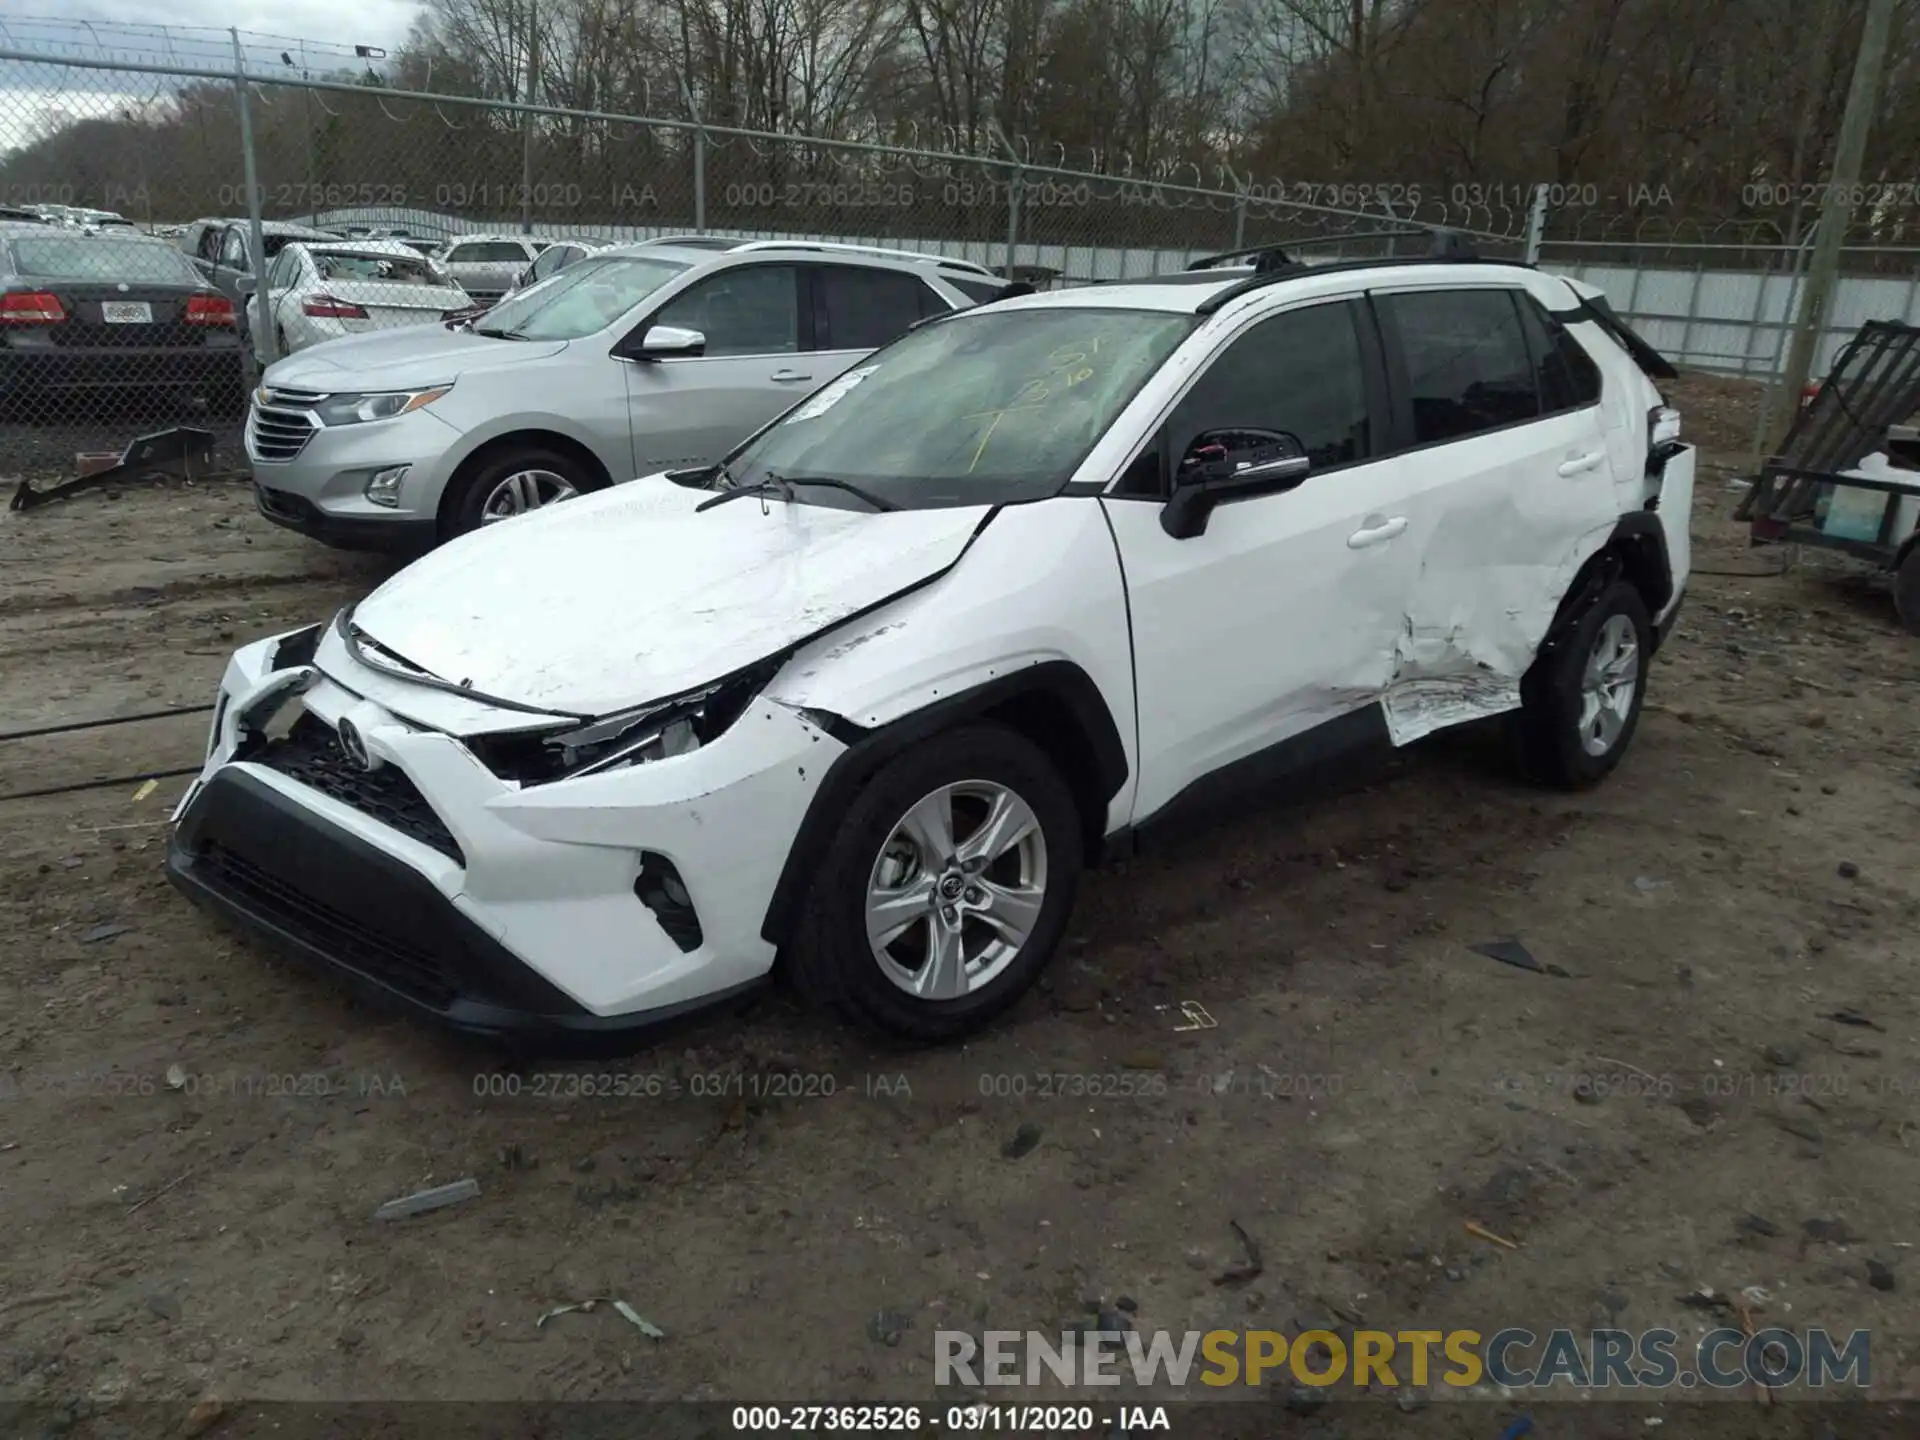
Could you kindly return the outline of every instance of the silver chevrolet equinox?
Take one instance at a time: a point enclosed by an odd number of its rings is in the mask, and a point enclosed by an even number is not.
[[[473,318],[329,341],[269,365],[250,405],[245,434],[259,508],[270,520],[342,548],[418,551],[468,530],[637,476],[714,462],[752,431],[920,320],[993,297],[1004,283],[978,264],[904,252],[814,243],[754,241],[720,251],[658,242],[620,246],[590,255]]]

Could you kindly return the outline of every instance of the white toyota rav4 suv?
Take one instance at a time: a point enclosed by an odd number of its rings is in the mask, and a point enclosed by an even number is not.
[[[1431,260],[1214,271],[1016,297],[925,322],[763,428],[710,470],[661,474],[469,535],[416,562],[330,622],[242,647],[227,666],[204,770],[177,811],[169,870],[187,893],[371,989],[472,1033],[537,1041],[625,1032],[754,985],[777,969],[855,1018],[910,1038],[949,1038],[981,1024],[1025,991],[1063,936],[1081,868],[1183,809],[1371,741],[1403,746],[1440,727],[1506,714],[1522,761],[1543,783],[1583,786],[1610,772],[1632,739],[1653,654],[1672,621],[1686,580],[1694,457],[1650,375],[1672,374],[1591,290],[1520,265]]]

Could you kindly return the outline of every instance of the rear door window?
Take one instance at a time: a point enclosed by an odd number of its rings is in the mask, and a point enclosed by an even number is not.
[[[825,350],[871,350],[889,342],[929,314],[945,312],[948,308],[920,278],[907,272],[855,266],[815,266],[813,297],[817,348]]]
[[[1598,404],[1601,394],[1600,370],[1578,341],[1530,295],[1519,296],[1521,317],[1536,374],[1544,412],[1554,413]]]
[[[1512,290],[1485,288],[1397,293],[1376,297],[1376,306],[1399,342],[1404,382],[1411,405],[1415,446],[1457,440],[1539,417],[1541,409],[1533,365]]]

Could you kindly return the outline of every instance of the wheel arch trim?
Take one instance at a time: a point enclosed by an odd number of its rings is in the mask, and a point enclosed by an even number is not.
[[[847,748],[831,765],[792,840],[762,923],[761,937],[778,947],[792,936],[819,858],[830,842],[829,837],[857,793],[885,764],[913,745],[970,720],[997,720],[1027,734],[1016,716],[1038,705],[1066,718],[1076,733],[1063,739],[1081,742],[1087,760],[1084,772],[1065,777],[1082,807],[1083,840],[1087,857],[1097,857],[1104,837],[1106,803],[1123,788],[1131,771],[1117,724],[1095,681],[1078,664],[1064,660],[1043,661],[944,698],[883,725],[868,728],[838,716],[811,716]],[[1086,814],[1086,802],[1096,795],[1101,803],[1096,814]],[[1054,754],[1046,741],[1027,735]]]

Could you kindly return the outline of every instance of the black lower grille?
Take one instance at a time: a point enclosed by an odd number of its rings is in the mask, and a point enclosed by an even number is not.
[[[346,754],[333,730],[310,714],[302,715],[285,737],[271,741],[248,758],[366,814],[398,832],[428,846],[464,866],[464,855],[454,836],[410,779],[390,764],[371,771],[364,770]]]
[[[292,882],[272,874],[238,854],[210,840],[199,851],[195,863],[205,867],[209,881],[289,932],[355,969],[432,1008],[445,1009],[460,992],[453,977],[436,954],[397,937],[375,931],[353,917],[303,892]]]
[[[654,915],[664,932],[683,952],[690,953],[698,949],[704,941],[702,928],[681,875],[669,859],[654,852],[643,852],[642,863],[634,886],[636,895]]]

